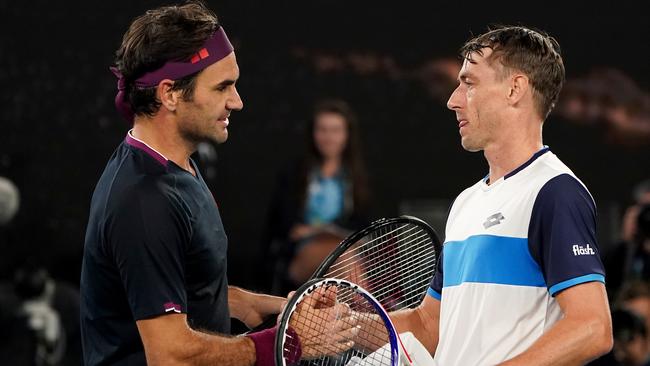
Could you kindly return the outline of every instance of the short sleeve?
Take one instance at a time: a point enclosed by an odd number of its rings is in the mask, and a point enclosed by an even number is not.
[[[172,190],[156,181],[142,183],[119,197],[121,201],[116,203],[106,225],[106,251],[111,254],[123,285],[130,308],[136,320],[149,318],[168,313],[187,313],[187,299],[185,287],[184,264],[185,249],[191,237],[191,228],[189,216],[180,199],[174,195]]]
[[[595,204],[591,196],[584,186],[574,177],[568,174],[562,174],[548,181],[541,189],[537,196],[533,207],[529,229],[529,250],[541,268],[549,293],[553,296],[565,289],[586,282],[599,281],[605,283],[605,273],[596,239],[596,211]]]
[[[438,300],[441,300],[442,295],[443,279],[443,265],[444,249],[443,245],[443,249],[439,258],[438,259],[438,263],[435,274],[432,280],[429,288],[427,292],[428,295],[433,297]]]

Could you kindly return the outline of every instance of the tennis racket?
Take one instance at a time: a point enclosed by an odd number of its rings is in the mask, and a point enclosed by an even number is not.
[[[402,216],[394,218],[383,218],[373,222],[367,227],[351,234],[341,242],[333,252],[329,254],[310,278],[337,278],[358,284],[372,294],[382,305],[389,312],[401,309],[416,307],[420,304],[435,272],[441,247],[440,240],[434,229],[420,219],[410,216]],[[276,324],[276,316],[268,318],[252,331],[270,328]]]
[[[388,366],[411,365],[410,358],[400,344],[399,336],[386,311],[373,295],[356,284],[340,279],[311,279],[296,291],[285,307],[279,322],[275,343],[276,365],[288,366],[295,365],[340,365],[344,366],[369,365]]]
[[[414,308],[420,304],[433,277],[441,250],[441,242],[434,229],[425,222],[413,216],[402,216],[394,218],[381,219],[374,222],[367,227],[348,236],[323,262],[311,278],[339,278],[362,286],[376,298],[388,312],[406,308]]]

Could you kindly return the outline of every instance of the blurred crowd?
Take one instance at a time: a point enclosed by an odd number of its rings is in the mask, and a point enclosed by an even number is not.
[[[81,361],[81,350],[79,320],[79,295],[77,286],[61,281],[55,280],[41,264],[27,256],[18,263],[12,263],[15,269],[9,278],[0,278],[0,364],[22,366],[79,365]],[[11,180],[0,176],[0,250],[6,253],[11,241],[8,236],[9,228],[20,207],[20,190]],[[8,263],[0,263],[4,267],[8,267]]]
[[[606,285],[612,311],[612,317],[614,337],[614,347],[611,352],[592,364],[597,365],[622,365],[647,366],[650,362],[650,179],[638,184],[632,192],[632,202],[625,212],[620,230],[621,239],[602,254],[606,272]]]
[[[633,147],[650,145],[650,93],[639,86],[631,76],[616,68],[602,67],[591,70],[586,76],[569,78],[566,82],[554,113],[568,122],[589,127],[602,128],[605,141],[612,144]],[[410,67],[401,66],[393,56],[372,51],[360,51],[338,52],[300,48],[294,48],[292,54],[295,58],[307,63],[319,74],[351,73],[363,77],[377,76],[398,82],[406,80],[414,80],[422,86],[432,100],[445,104],[448,97],[457,84],[457,76],[461,66],[461,60],[456,57],[441,57],[426,59]]]
[[[564,88],[555,112],[569,121],[578,124],[589,126],[601,126],[605,131],[606,142],[632,147],[650,145],[650,93],[641,89],[637,84],[634,79],[620,70],[612,68],[596,68],[583,77],[569,79]]]

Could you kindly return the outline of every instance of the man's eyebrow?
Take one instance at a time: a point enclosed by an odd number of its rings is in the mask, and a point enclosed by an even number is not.
[[[235,84],[237,80],[233,79],[226,79],[220,82],[216,85],[217,87],[222,86],[227,86]]]

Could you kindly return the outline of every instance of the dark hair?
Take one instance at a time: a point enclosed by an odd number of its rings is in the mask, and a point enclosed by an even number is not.
[[[122,44],[116,52],[115,64],[126,80],[126,99],[130,102],[133,112],[137,114],[154,115],[162,103],[156,98],[156,87],[140,89],[134,87],[134,81],[147,72],[153,71],[163,66],[169,60],[188,60],[220,26],[215,14],[211,11],[200,1],[192,1],[182,5],[166,6],[148,11],[134,20],[123,37]],[[199,72],[175,81],[172,90],[181,90],[183,98],[190,101],[193,95],[195,79]]]
[[[323,157],[317,147],[313,137],[317,118],[320,115],[326,113],[334,113],[342,116],[346,123],[347,131],[347,142],[342,155],[342,166],[346,174],[352,185],[352,197],[355,208],[364,208],[368,205],[369,195],[367,177],[365,166],[361,152],[361,147],[358,124],[356,116],[349,104],[342,100],[338,99],[325,99],[317,102],[314,107],[312,119],[309,125],[307,133],[308,140],[307,147],[300,173],[299,180],[299,189],[297,193],[300,194],[299,201],[303,208],[306,199],[307,187],[310,173],[315,166],[320,166],[323,161]]]
[[[498,60],[505,70],[501,77],[505,77],[515,70],[525,73],[529,79],[534,91],[533,95],[538,112],[544,120],[550,113],[558,99],[565,77],[565,70],[558,42],[547,34],[519,26],[500,26],[470,40],[461,48],[460,53],[462,57],[469,59],[472,53],[482,54],[482,48],[489,48],[493,50],[490,60]]]

